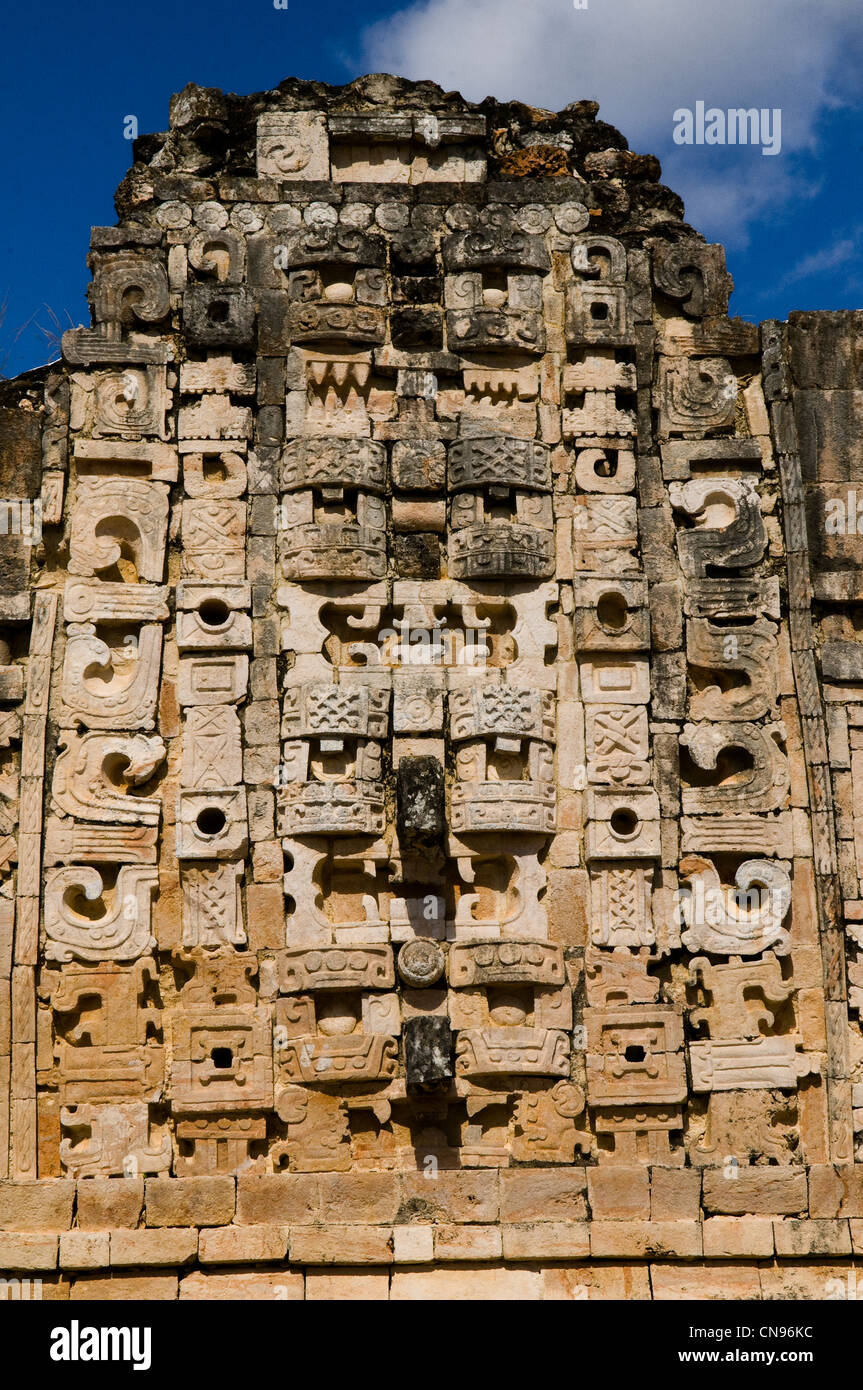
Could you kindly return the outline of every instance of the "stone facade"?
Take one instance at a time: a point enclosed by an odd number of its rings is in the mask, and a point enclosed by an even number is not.
[[[56,1297],[429,1298],[830,1297],[863,1246],[863,1047],[863,590],[861,314],[807,314],[759,326],[729,317],[725,254],[684,223],[682,203],[585,101],[556,114],[375,76],[338,89],[299,81],[248,99],[190,87],[173,100],[169,133],[141,138],[117,198],[118,226],[92,230],[92,324],[65,333],[62,362],[2,385],[0,443],[6,526],[0,541],[0,719],[5,762],[0,809],[0,1270],[38,1272]]]

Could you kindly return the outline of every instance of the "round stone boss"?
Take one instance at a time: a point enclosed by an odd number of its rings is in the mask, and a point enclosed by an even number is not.
[[[444,956],[439,946],[433,941],[423,938],[417,938],[406,943],[400,951],[398,959],[398,972],[402,980],[408,985],[420,988],[428,987],[434,984],[441,978],[444,968]]]

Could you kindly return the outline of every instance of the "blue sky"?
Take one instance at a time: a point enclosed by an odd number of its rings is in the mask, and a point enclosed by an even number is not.
[[[655,0],[589,0],[583,9],[570,0],[423,0],[416,4],[330,0],[289,0],[288,10],[276,10],[271,0],[149,0],[139,5],[93,0],[77,5],[45,0],[40,4],[7,6],[0,69],[0,171],[6,211],[0,235],[0,303],[6,302],[0,334],[0,372],[10,376],[56,356],[41,329],[87,321],[85,261],[90,225],[114,223],[113,193],[131,161],[131,144],[123,138],[124,116],[136,115],[141,133],[166,128],[169,97],[190,81],[243,93],[270,88],[289,75],[341,83],[368,71],[395,71],[412,78],[430,78],[476,101],[488,94],[556,109],[582,97],[600,100],[602,117],[621,128],[633,149],[660,156],[664,180],[686,199],[688,219],[710,239],[724,241],[736,287],[731,311],[756,321],[798,309],[863,307],[863,7],[858,0]],[[773,158],[752,147],[676,146],[673,113],[700,100],[715,107],[763,107],[782,110],[782,150]]]

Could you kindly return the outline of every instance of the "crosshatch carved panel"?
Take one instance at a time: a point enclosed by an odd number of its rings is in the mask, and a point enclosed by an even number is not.
[[[800,1218],[799,1255],[810,1255],[805,1217],[837,1217],[839,1199],[806,1209],[806,1172],[852,1172],[863,1157],[863,587],[855,542],[822,534],[836,459],[858,447],[846,437],[820,445],[841,412],[794,427],[795,394],[860,394],[857,380],[836,381],[863,341],[861,315],[802,315],[758,328],[729,317],[724,253],[692,231],[653,161],[614,149],[619,178],[600,177],[602,128],[590,102],[557,114],[474,106],[431,86],[377,77],[338,91],[302,82],[248,101],[190,87],[169,131],[145,143],[118,194],[118,227],[92,229],[92,324],[65,333],[61,362],[2,387],[4,402],[35,428],[43,536],[0,535],[0,1177],[13,1185],[66,1178],[86,1196],[105,1178],[109,1228],[143,1177],[154,1202],[206,1177],[244,1201],[236,1228],[268,1231],[266,1250],[225,1238],[217,1264],[284,1262],[290,1217],[268,1215],[255,1193],[304,1182],[319,1226],[369,1201],[366,1260],[573,1259],[593,1254],[768,1257],[760,1226],[712,1250],[699,1216]],[[590,1246],[589,1231],[607,1218],[644,1227],[642,1246]],[[460,1192],[474,1192],[483,1232],[451,1256]],[[188,134],[199,124],[224,131],[201,178]],[[522,179],[518,155],[552,148],[556,175]],[[303,1267],[326,1261],[310,1226],[289,1258]],[[203,1203],[165,1226],[219,1226]],[[402,1200],[434,1215],[393,1225]]]

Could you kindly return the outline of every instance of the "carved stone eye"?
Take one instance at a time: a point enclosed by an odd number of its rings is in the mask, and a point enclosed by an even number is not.
[[[206,807],[198,813],[195,823],[200,834],[207,836],[216,836],[224,830],[226,823],[226,815],[220,807]]]
[[[630,619],[629,611],[625,596],[619,592],[611,591],[602,595],[597,604],[597,618],[600,624],[607,632],[618,633],[624,630]]]
[[[610,821],[612,832],[617,836],[623,838],[631,837],[636,833],[639,823],[637,815],[631,810],[627,808],[619,808],[612,813]]]
[[[226,623],[230,617],[230,610],[223,600],[215,598],[210,598],[201,603],[198,612],[200,620],[208,627],[218,627]]]

